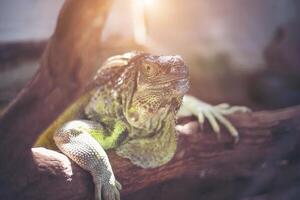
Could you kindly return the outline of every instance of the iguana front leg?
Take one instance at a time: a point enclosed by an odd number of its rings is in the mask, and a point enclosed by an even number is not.
[[[231,105],[225,103],[214,106],[204,102],[194,97],[189,95],[185,95],[183,98],[182,104],[177,114],[177,117],[180,117],[193,115],[197,117],[200,124],[201,125],[203,125],[205,118],[208,120],[213,130],[217,135],[218,138],[220,138],[220,128],[219,124],[220,124],[224,125],[231,135],[235,140],[235,142],[237,142],[239,138],[238,132],[236,129],[229,120],[224,117],[224,115],[228,115],[237,112],[249,112],[250,110],[249,108],[242,106],[229,106]]]
[[[95,186],[95,200],[101,200],[102,195],[104,200],[119,200],[120,198],[119,190],[121,189],[120,183],[116,180],[114,175],[108,158],[102,146],[114,146],[113,142],[116,142],[116,140],[112,138],[117,138],[121,132],[114,132],[111,136],[105,137],[103,133],[104,131],[103,127],[99,124],[95,122],[84,120],[75,120],[67,123],[62,126],[54,135],[54,140],[57,146],[60,150],[74,161],[81,167],[91,173]],[[101,140],[105,144],[101,145],[97,139]],[[102,138],[95,138],[94,135],[102,136]]]

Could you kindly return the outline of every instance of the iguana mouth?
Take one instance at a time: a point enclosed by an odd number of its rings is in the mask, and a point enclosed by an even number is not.
[[[183,95],[189,90],[189,79],[187,78],[173,78],[175,79],[170,79],[162,81],[154,82],[156,83],[148,86],[148,90],[151,91],[155,92],[165,90],[172,90],[176,93],[174,94]]]
[[[183,94],[184,94],[188,91],[189,87],[189,79],[185,77],[184,78],[182,77],[173,77],[175,78],[169,77],[171,78],[167,78],[169,79],[158,83],[160,84],[160,85],[171,88]]]

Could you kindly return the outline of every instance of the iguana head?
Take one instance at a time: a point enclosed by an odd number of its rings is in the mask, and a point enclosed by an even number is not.
[[[155,130],[161,126],[164,119],[165,119],[171,115],[175,120],[175,115],[181,104],[182,97],[187,91],[189,87],[188,69],[180,56],[158,56],[147,54],[141,54],[132,58],[129,62],[130,66],[135,69],[135,88],[132,93],[132,97],[130,105],[126,111],[125,115],[129,123],[136,128],[146,129],[150,131]]]

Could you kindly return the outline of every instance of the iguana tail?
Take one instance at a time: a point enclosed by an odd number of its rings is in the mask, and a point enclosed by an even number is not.
[[[51,124],[46,130],[42,132],[42,133],[35,142],[34,147],[43,147],[51,149],[57,149],[53,139],[53,136],[56,130],[62,126],[65,123],[79,117],[84,114],[84,108],[87,104],[91,97],[91,92],[89,92],[84,95],[76,100],[68,107],[66,109],[62,114],[60,114],[58,118],[53,122]]]

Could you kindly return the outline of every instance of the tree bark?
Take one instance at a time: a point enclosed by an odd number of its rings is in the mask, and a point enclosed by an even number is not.
[[[84,91],[94,71],[97,59],[95,55],[98,50],[97,44],[112,0],[67,0],[60,13],[56,29],[48,44],[41,60],[39,71],[2,114],[0,118],[0,199],[93,199],[93,184],[90,176],[65,156],[59,153],[42,148],[31,148],[38,135],[63,111],[65,107]],[[193,175],[200,178],[243,177],[255,176],[255,170],[266,163],[281,163],[282,157],[291,152],[299,152],[299,126],[300,106],[280,111],[232,115],[231,120],[239,129],[242,138],[238,144],[233,145],[229,137],[224,132],[222,141],[216,140],[214,134],[200,133],[194,128],[195,121],[186,125],[187,134],[179,134],[179,148],[173,160],[165,166],[153,169],[142,169],[119,157],[112,151],[108,152],[116,176],[123,185],[122,196],[149,186],[179,177],[189,175]],[[206,126],[205,130],[209,130]]]

